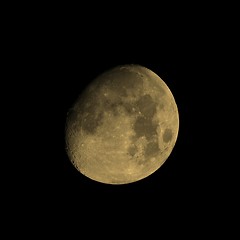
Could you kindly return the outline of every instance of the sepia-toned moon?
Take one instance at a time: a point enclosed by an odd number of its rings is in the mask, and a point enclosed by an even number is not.
[[[98,76],[84,91],[79,97],[68,112],[66,124],[66,147],[68,156],[72,163],[78,171],[90,179],[103,183],[110,184],[125,184],[135,182],[145,178],[152,174],[159,169],[170,155],[175,145],[177,139],[179,127],[179,116],[177,106],[174,97],[166,83],[156,74],[151,70],[139,65],[122,65],[111,69]]]

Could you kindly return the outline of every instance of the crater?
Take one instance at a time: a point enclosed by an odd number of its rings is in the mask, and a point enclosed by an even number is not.
[[[166,142],[170,142],[173,136],[172,130],[168,128],[164,131],[163,137],[163,141]]]

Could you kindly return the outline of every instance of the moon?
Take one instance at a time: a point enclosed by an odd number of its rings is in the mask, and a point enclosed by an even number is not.
[[[66,150],[70,160],[76,169],[81,173],[90,179],[101,183],[110,184],[126,184],[135,182],[143,179],[151,175],[160,168],[170,155],[176,143],[179,129],[179,115],[177,106],[173,95],[166,83],[155,73],[151,70],[140,65],[131,64],[133,65],[121,65],[108,70],[97,77],[91,82],[68,111],[65,130]]]

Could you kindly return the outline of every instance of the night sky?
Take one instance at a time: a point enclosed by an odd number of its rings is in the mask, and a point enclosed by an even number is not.
[[[109,222],[118,222],[116,226],[121,226],[117,220],[121,218],[126,219],[124,224],[131,226],[133,221],[138,223],[147,221],[151,218],[160,219],[162,215],[169,217],[169,225],[172,217],[178,217],[179,222],[185,215],[190,221],[207,212],[202,206],[214,206],[215,193],[220,187],[216,174],[220,172],[215,169],[220,160],[214,156],[218,147],[212,142],[220,139],[215,119],[217,113],[218,99],[215,95],[217,82],[216,73],[216,61],[218,49],[214,47],[214,38],[208,39],[209,34],[203,35],[196,26],[170,28],[164,31],[157,27],[153,32],[144,30],[141,34],[134,30],[126,32],[122,29],[115,31],[109,26],[100,32],[91,28],[92,34],[88,35],[85,29],[61,25],[57,27],[49,27],[42,30],[44,34],[38,32],[31,34],[31,39],[19,44],[17,56],[15,60],[19,65],[18,69],[14,69],[18,76],[14,89],[20,96],[9,109],[22,109],[17,113],[13,112],[20,117],[18,124],[19,134],[14,133],[14,143],[21,142],[21,148],[9,151],[17,153],[12,169],[5,180],[9,185],[13,175],[16,182],[7,189],[12,199],[18,199],[13,207],[19,213],[18,217],[28,213],[29,221],[42,215],[51,227],[51,222],[59,222],[57,229],[63,224],[76,218],[79,223],[85,220],[86,226],[93,221],[100,222],[105,215]],[[148,68],[160,76],[169,87],[175,98],[179,112],[179,132],[177,141],[170,156],[159,170],[148,177],[135,183],[120,185],[108,185],[93,181],[82,175],[75,169],[69,160],[65,150],[65,125],[67,112],[81,92],[99,74],[111,68],[123,64],[139,64]],[[205,46],[212,45],[211,52]],[[148,215],[142,219],[143,214]],[[155,220],[150,222],[159,223]]]

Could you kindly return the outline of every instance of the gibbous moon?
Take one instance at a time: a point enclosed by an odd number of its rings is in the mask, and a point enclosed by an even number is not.
[[[164,81],[156,74],[152,71],[140,65],[121,65],[107,71],[96,78],[83,92],[76,101],[68,113],[66,123],[66,147],[67,153],[72,163],[79,172],[91,179],[102,183],[111,184],[125,184],[138,181],[147,177],[159,169],[170,155],[173,149],[177,139],[179,127],[179,118],[177,106],[173,95]]]

